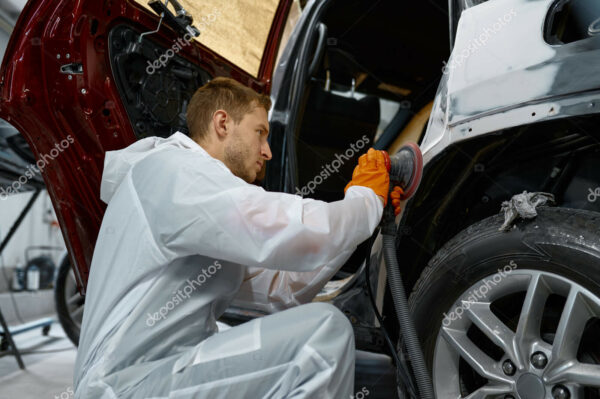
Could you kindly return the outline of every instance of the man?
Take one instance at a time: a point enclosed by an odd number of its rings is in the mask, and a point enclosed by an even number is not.
[[[269,192],[251,183],[272,155],[267,140],[269,99],[230,79],[216,78],[195,92],[186,112],[191,138],[179,132],[166,139],[154,137],[143,139],[122,150],[107,152],[101,188],[101,199],[108,204],[93,256],[74,378],[77,398],[348,398],[352,395],[354,374],[354,340],[351,326],[344,315],[331,304],[315,303],[292,307],[309,302],[379,224],[390,184],[382,152],[371,150],[362,156],[342,201],[327,203],[289,194]],[[239,293],[238,300],[261,303],[273,310],[292,308],[219,332],[215,321]]]

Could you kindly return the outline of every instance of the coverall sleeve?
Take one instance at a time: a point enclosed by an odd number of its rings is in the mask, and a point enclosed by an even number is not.
[[[198,254],[247,266],[301,272],[310,272],[329,264],[331,268],[341,266],[345,262],[359,244],[370,236],[380,221],[383,209],[381,201],[370,188],[358,186],[349,188],[343,200],[328,203],[285,193],[269,192],[260,187],[249,184],[231,174],[222,173],[217,176],[196,173],[183,169],[180,174],[165,182],[158,193],[140,196],[140,202],[158,245],[168,258],[172,258]]]
[[[314,270],[306,272],[299,272],[269,269],[260,267],[247,267],[244,280],[233,303],[238,306],[256,308],[257,304],[262,310],[273,312],[310,302],[336,273],[343,265],[347,259],[340,259],[338,263],[330,263],[322,265]],[[360,194],[348,191],[348,196],[355,196]]]
[[[330,264],[324,265],[315,270],[308,272],[296,272],[253,267],[248,267],[242,284],[233,302],[234,305],[244,308],[254,308],[258,307],[262,310],[270,313],[311,302],[314,298],[343,264],[336,266]]]

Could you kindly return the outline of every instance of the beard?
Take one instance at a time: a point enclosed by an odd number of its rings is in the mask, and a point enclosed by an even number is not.
[[[246,165],[249,159],[251,159],[250,149],[238,137],[226,146],[224,154],[225,162],[226,164],[234,175],[242,179],[248,183],[251,183],[255,180],[256,176]]]

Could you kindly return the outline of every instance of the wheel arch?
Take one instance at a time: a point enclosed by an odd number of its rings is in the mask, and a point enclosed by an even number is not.
[[[553,193],[559,206],[600,212],[600,200],[593,202],[588,200],[588,190],[600,186],[600,129],[594,130],[594,125],[599,126],[600,116],[584,116],[534,124],[503,130],[460,142],[447,148],[426,165],[420,190],[406,206],[397,238],[398,253],[408,290],[412,287],[429,261],[444,244],[466,227],[495,214],[499,213],[502,202],[523,191],[543,191]]]

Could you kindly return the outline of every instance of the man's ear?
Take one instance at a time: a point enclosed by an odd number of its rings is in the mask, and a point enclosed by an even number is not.
[[[213,124],[218,137],[221,139],[225,138],[229,132],[229,120],[230,120],[229,116],[225,110],[220,109],[215,111],[213,115]]]

